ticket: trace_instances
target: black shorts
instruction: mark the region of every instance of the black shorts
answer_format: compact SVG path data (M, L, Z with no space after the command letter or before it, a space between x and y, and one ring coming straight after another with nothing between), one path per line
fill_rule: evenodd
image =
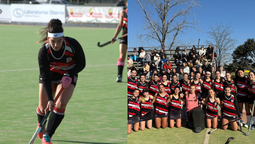
M175 111L170 111L169 114L169 118L170 120L174 120L181 119L181 110L178 111L174 110Z
M60 82L62 78L63 77L57 76L59 77L53 77L55 78L51 80L51 83L54 84L60 84ZM76 86L77 80L78 77L76 76L75 75L72 79L71 85L72 83L75 87ZM39 74L39 83L42 83L42 78Z
M221 117L224 118L228 120L236 120L236 118L225 116Z
M248 103L249 101L248 96L239 96L237 97L238 103Z
M224 94L217 94L217 96L220 100L221 102L223 100L224 96Z
M120 44L126 44L127 46L127 36L124 37L120 39Z
M146 121L154 119L153 118L153 116L151 112L150 112L145 115L140 117L140 121Z
M140 122L140 117L137 115L134 116L128 119L128 124L134 124Z
M161 118L168 117L168 114L161 114L155 113L155 118Z
M253 104L253 102L255 99L254 95L253 97L248 97L248 102L249 104Z

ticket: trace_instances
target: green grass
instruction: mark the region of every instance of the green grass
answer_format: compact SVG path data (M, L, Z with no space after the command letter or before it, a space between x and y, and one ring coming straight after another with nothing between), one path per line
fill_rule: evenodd
M78 81L73 95L66 109L65 117L52 139L53 144L78 143L126 143L127 139L126 128L126 80L122 83L115 83L117 72L116 62L118 58L118 43L113 44L100 49L96 45L98 41L108 41L114 33L114 29L79 28L69 27L64 27L65 35L72 37L78 40L82 46L84 50L86 58L87 66L83 71L79 73ZM41 44L36 43L40 38L37 32L43 27L31 26L22 26L0 25L0 31L2 35L0 39L1 44L0 79L0 89L1 93L0 100L0 144L21 144L28 143L36 129L37 120L36 113L36 108L38 105L38 78L39 74L37 57ZM34 144L40 144L41 140L37 138ZM123 72L125 76L126 68Z

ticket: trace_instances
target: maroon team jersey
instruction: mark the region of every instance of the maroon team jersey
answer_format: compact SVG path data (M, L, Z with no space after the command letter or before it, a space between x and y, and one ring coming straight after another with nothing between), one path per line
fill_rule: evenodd
M223 100L223 107L222 111L223 117L227 117L235 119L237 115L241 116L240 115L239 111L236 97L232 94L229 96L224 95Z
M193 79L192 84L195 84L197 92L199 92L201 95L202 91L202 85L198 80L198 83L195 83Z
M149 94L153 96L155 96L155 94L159 92L159 83L154 81L150 81L149 84Z
M140 107L139 100L138 99L134 99L131 97L129 97L128 100L128 119L136 115L139 115L140 113Z
M181 84L182 93L185 94L185 92L190 92L190 82L188 82L183 80L182 79Z
M243 77L242 78L240 77L234 82L236 82L237 92L237 96L239 97L243 97L247 96L248 91L247 88L247 78Z
M247 82L248 93L248 97L250 97L248 98L255 97L255 81L251 82L249 79Z
M236 94L236 88L234 80L228 81L226 80L224 83L224 90L226 86L227 88L227 86L231 88L231 92L234 94Z
M214 90L217 95L217 97L218 97L222 100L224 93L224 91L223 82L219 81L221 82L216 81L216 80L215 78L213 85L214 83Z
M182 109L181 99L180 101L179 98L174 98L176 97L172 96L170 108L170 111L178 111Z
M218 116L218 109L217 108L218 104L215 105L216 102L217 104L216 100L213 102L212 103L208 97L207 105L206 114L207 119L208 118L213 118Z
M148 100L145 100L145 102L140 104L141 108L141 115L142 117L152 111L152 98L151 100L150 96Z
M171 90L173 94L176 87L179 87L180 89L181 92L180 83L178 82L174 83L172 80L171 86Z
M136 86L138 85L138 81L137 78L134 78L128 77L127 90L127 96L129 97L133 96L133 94L135 90L135 89L139 88Z
M171 89L170 82L167 82L166 86L165 84L163 84L163 82L160 83L164 85L165 89L165 91L169 96L171 93Z
M207 96L208 95L208 91L212 88L212 80L211 79L208 81L204 80L203 83L202 88L203 94L202 92L203 96Z
M168 113L167 105L167 101L168 97L169 97L167 93L166 92L165 96L162 96L158 93L156 97L155 106L156 113L160 115L167 115Z
M144 90L147 86L146 85L146 83L143 83L139 82L138 85L139 93L140 91L139 97L143 95L143 88Z

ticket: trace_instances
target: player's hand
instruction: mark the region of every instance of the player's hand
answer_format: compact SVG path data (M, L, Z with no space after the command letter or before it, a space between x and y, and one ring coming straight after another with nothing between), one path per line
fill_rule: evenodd
M69 87L70 83L71 85L72 80L71 76L70 78L68 74L65 74L62 78L60 82L62 83L63 88L65 88Z
M55 106L54 102L52 101L48 101L47 106L44 111L45 111L45 115L47 112L48 111L53 111L53 110Z
M111 39L111 43L114 43L116 40L116 38L114 37L112 38Z

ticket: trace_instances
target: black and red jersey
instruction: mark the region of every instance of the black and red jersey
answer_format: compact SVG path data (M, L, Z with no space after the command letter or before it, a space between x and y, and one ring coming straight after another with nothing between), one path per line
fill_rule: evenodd
M124 10L123 17L123 21L122 25L123 29L123 35L126 34L127 34L128 25L128 21L127 12L128 9L127 8Z
M169 97L167 93L166 92L164 96L162 96L158 93L156 97L155 104L155 110L157 114L162 115L166 115L168 114L167 103L168 97Z
M178 98L174 98L176 97L172 96L170 108L170 111L178 111L182 109L182 107L181 100Z
M223 82L221 81L219 82L215 80L217 79L215 79L213 84L215 93L218 95L216 96L220 98L224 95L224 91Z
M171 86L171 90L173 94L175 89L177 87L181 88L180 87L180 83L178 82L174 83L172 80ZM181 90L181 89L180 88L180 90Z
M207 101L206 106L207 104L206 113L206 117L211 118L217 117L218 115L218 111L217 107L218 105L216 100L213 102L210 101L210 98L208 98Z
M149 82L149 94L153 96L155 96L155 94L159 92L159 83L152 80L152 81Z
M248 97L255 97L255 81L251 82L249 79L247 82L248 93Z
M163 84L165 88L165 92L170 95L171 93L171 87L170 82L167 82L166 86L162 81L161 84Z
M60 80L64 74L68 74L72 79L77 79L78 73L84 69L86 64L86 61L84 52L79 42L74 39L69 37L65 37L63 43L62 47L59 51L55 51L51 46L49 42L47 41L44 43L39 51L38 56L39 67L40 73L40 81L42 81L48 100L53 100L52 97L52 92L51 81L55 81Z
M224 95L223 100L223 106L222 111L223 117L228 117L233 118L235 119L237 115L240 116L239 110L238 108L237 97L236 99L235 95L232 94L229 96Z
M237 96L240 97L247 96L248 91L247 88L247 78L243 77L238 77L235 81L236 84L235 84L237 88Z
M129 97L133 96L133 94L136 88L137 90L138 86L138 82L137 78L128 77L127 90L127 96Z
M180 83L183 95L184 94L186 93L184 92L190 92L190 82L182 80Z
M226 86L227 88L227 86L231 88L231 92L234 94L236 94L236 88L234 80L229 81L225 80L227 81L224 81L223 85L224 83L224 90Z
M128 99L128 118L130 118L136 115L138 115L139 117L140 113L140 107L139 100L137 98L133 99L134 98L130 97Z
M202 87L203 95L207 95L206 96L208 95L208 91L212 88L212 80L211 79L208 81L205 80L207 79L204 79Z
M147 87L146 83L144 83L138 82L137 88L138 86L139 92L140 92L139 97L143 95L143 89L147 88Z
M146 99L144 103L141 102L140 104L141 110L141 115L142 117L148 113L152 111L152 100L149 96L149 98L147 101Z
M191 84L195 84L197 92L199 92L201 95L202 91L202 85L198 80L198 83L195 83L194 79Z

